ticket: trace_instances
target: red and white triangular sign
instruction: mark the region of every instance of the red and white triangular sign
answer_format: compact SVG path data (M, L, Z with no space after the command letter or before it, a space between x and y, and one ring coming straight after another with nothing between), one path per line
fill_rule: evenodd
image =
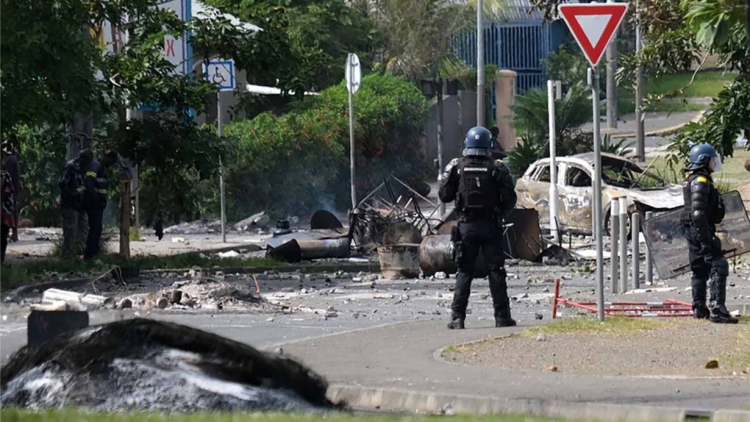
M563 4L557 8L591 65L595 67L600 61L610 41L621 24L628 8L628 3L592 3L588 4Z

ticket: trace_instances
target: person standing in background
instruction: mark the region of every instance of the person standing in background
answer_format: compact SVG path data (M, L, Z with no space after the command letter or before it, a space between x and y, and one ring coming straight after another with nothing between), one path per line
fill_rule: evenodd
M63 231L63 242L61 254L63 258L71 258L83 254L88 234L88 218L83 206L83 196L85 189L83 181L84 177L82 162L90 163L93 159L93 154L86 149L76 158L68 162L58 185L61 192L60 206L61 210Z
M14 242L18 242L18 227L20 207L19 206L19 198L23 185L21 179L19 158L17 152L8 149L7 154L8 154L3 168L9 175L13 185L14 191L13 204L15 225L14 225L9 239Z
M14 205L15 201L14 186L10 173L5 170L7 157L11 154L4 146L1 153L0 172L0 199L2 208L0 212L0 262L4 264L10 231L16 227Z

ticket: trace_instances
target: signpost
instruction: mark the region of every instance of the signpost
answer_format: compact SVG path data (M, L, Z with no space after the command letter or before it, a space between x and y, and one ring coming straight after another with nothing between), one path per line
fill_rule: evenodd
M589 4L563 4L558 7L559 12L591 65L588 74L588 82L592 90L594 151L595 155L594 194L594 233L596 242L597 258L597 267L596 271L598 304L598 317L600 321L604 321L604 284L603 261L603 228L601 186L601 147L599 101L599 76L598 65L601 60L606 48L622 22L628 7L628 3L609 3L605 4L591 3Z
M354 128L353 97L359 89L361 81L361 68L359 59L356 54L352 53L347 57L345 76L348 90L350 130L350 172L352 211L356 211L357 205L355 167L355 147Z
M550 166L550 180L551 180L549 192L550 216L550 232L553 239L558 239L558 222L559 216L557 200L558 195L557 182L556 145L556 121L555 100L560 100L562 93L561 81L548 80L548 109L549 139L550 157L551 161Z
M234 62L231 60L213 60L204 66L204 73L206 80L215 84L218 89L217 96L217 116L218 136L222 138L223 134L222 108L221 95L222 91L233 91L235 87L235 81ZM224 168L220 157L219 157L220 171L219 179L220 183L221 223L221 229L223 242L226 243L226 229L225 200Z

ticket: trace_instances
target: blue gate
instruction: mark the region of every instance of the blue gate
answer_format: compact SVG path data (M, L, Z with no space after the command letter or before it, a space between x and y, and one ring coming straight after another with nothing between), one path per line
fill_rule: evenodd
M544 71L543 60L555 49L559 46L563 34L556 29L557 23L545 23L541 18L535 19L530 19L519 11L516 15L514 20L499 22L485 21L485 64L494 64L500 69L514 70L517 74L517 92L522 93L529 89L546 86L546 76ZM466 31L454 36L453 45L456 55L472 67L476 67L477 48L475 31ZM492 114L495 115L495 97L493 84L491 100Z

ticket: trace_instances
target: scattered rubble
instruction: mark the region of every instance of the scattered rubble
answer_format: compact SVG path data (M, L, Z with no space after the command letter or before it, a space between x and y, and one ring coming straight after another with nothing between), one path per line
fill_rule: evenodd
M182 223L174 226L168 227L164 229L164 234L170 234L189 235L196 234L219 233L221 230L221 222L218 220L197 220L197 221Z
M265 211L258 213L253 215L239 222L234 225L235 229L239 231L247 231L261 229L266 229L270 223L270 219L265 213Z

